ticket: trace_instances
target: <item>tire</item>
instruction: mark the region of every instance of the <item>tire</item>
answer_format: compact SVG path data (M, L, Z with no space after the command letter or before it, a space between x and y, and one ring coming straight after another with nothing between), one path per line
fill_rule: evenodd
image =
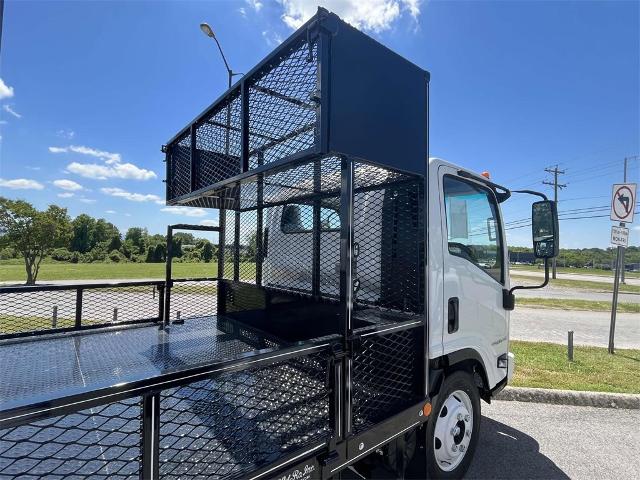
M446 378L439 393L437 403L433 410L432 417L426 426L426 439L425 446L428 477L432 479L458 479L463 477L470 465L478 442L481 413L479 392L471 374L464 371L457 371Z

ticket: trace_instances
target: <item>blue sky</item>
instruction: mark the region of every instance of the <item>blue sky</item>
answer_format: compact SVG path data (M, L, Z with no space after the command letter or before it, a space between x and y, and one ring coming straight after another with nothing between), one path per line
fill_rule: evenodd
M316 8L303 0L241 0L204 2L63 2L5 1L0 64L0 194L13 198L25 198L41 208L52 202L67 207L72 217L84 212L110 220L123 230L130 226L145 225L152 232L163 232L169 222L216 222L216 211L165 209L162 201L164 173L160 146L226 89L226 73L213 43L197 27L204 20L215 29L234 71L248 71ZM557 164L566 171L559 209L567 217L609 214L606 210L577 210L608 206L612 183L621 181L623 157L640 154L640 10L638 2L524 2L442 2L411 0L328 0L322 4L431 73L431 154L478 171L490 170L493 179L513 188L524 187L551 191L540 182L551 179L543 168ZM609 218L562 220L562 247L609 246ZM513 200L504 205L505 222L527 218L531 212L525 200ZM508 230L510 244L529 245L529 228ZM640 182L640 161L629 162L629 181ZM639 217L630 240L636 246L640 240Z

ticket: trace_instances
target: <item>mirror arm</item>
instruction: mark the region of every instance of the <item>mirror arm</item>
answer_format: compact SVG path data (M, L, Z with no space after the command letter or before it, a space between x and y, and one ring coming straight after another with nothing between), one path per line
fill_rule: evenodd
M539 285L529 286L515 286L510 289L508 293L512 295L514 290L523 289L537 289L544 288L549 282L549 259L545 257L545 276L544 281L543 283Z
M546 201L548 200L547 196L543 193L531 190L511 190L511 193L521 193L528 194L541 197L542 199Z
M549 281L549 259L545 258L544 262L545 268L545 275L543 283L539 285L529 286L520 286L520 285L512 287L510 290L503 289L503 307L507 310L513 310L515 306L515 297L513 293L515 290L524 289L538 289L543 288L548 285Z

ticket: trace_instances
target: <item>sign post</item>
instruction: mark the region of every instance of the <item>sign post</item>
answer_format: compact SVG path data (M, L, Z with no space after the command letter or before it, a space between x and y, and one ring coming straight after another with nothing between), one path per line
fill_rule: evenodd
M628 244L629 229L625 227L626 223L633 223L636 200L636 184L625 183L613 185L610 216L611 220L620 222L618 227L612 225L611 236L611 243L617 246L617 251L612 304L611 319L609 336L608 353L614 354L614 341L617 305L621 272L623 268L624 249Z

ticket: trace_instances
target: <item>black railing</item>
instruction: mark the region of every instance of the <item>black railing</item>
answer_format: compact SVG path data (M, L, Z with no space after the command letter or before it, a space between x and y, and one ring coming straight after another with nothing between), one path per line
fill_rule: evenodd
M244 353L231 360L222 360L141 379L29 404L6 405L0 412L0 478L16 478L22 476L73 476L97 478L186 478L208 476L219 478L244 478L250 472L258 475L270 465L283 465L325 446L332 433L329 412L335 409L336 396L326 385L331 372L329 341L325 341L303 346Z
M0 287L0 339L83 330L109 326L156 322L168 323L171 319L180 321L186 318L209 316L216 314L217 277L204 277L169 280L167 289L167 281L137 281L94 283L82 283L62 285L10 286ZM174 301L169 309L165 309L169 295Z

